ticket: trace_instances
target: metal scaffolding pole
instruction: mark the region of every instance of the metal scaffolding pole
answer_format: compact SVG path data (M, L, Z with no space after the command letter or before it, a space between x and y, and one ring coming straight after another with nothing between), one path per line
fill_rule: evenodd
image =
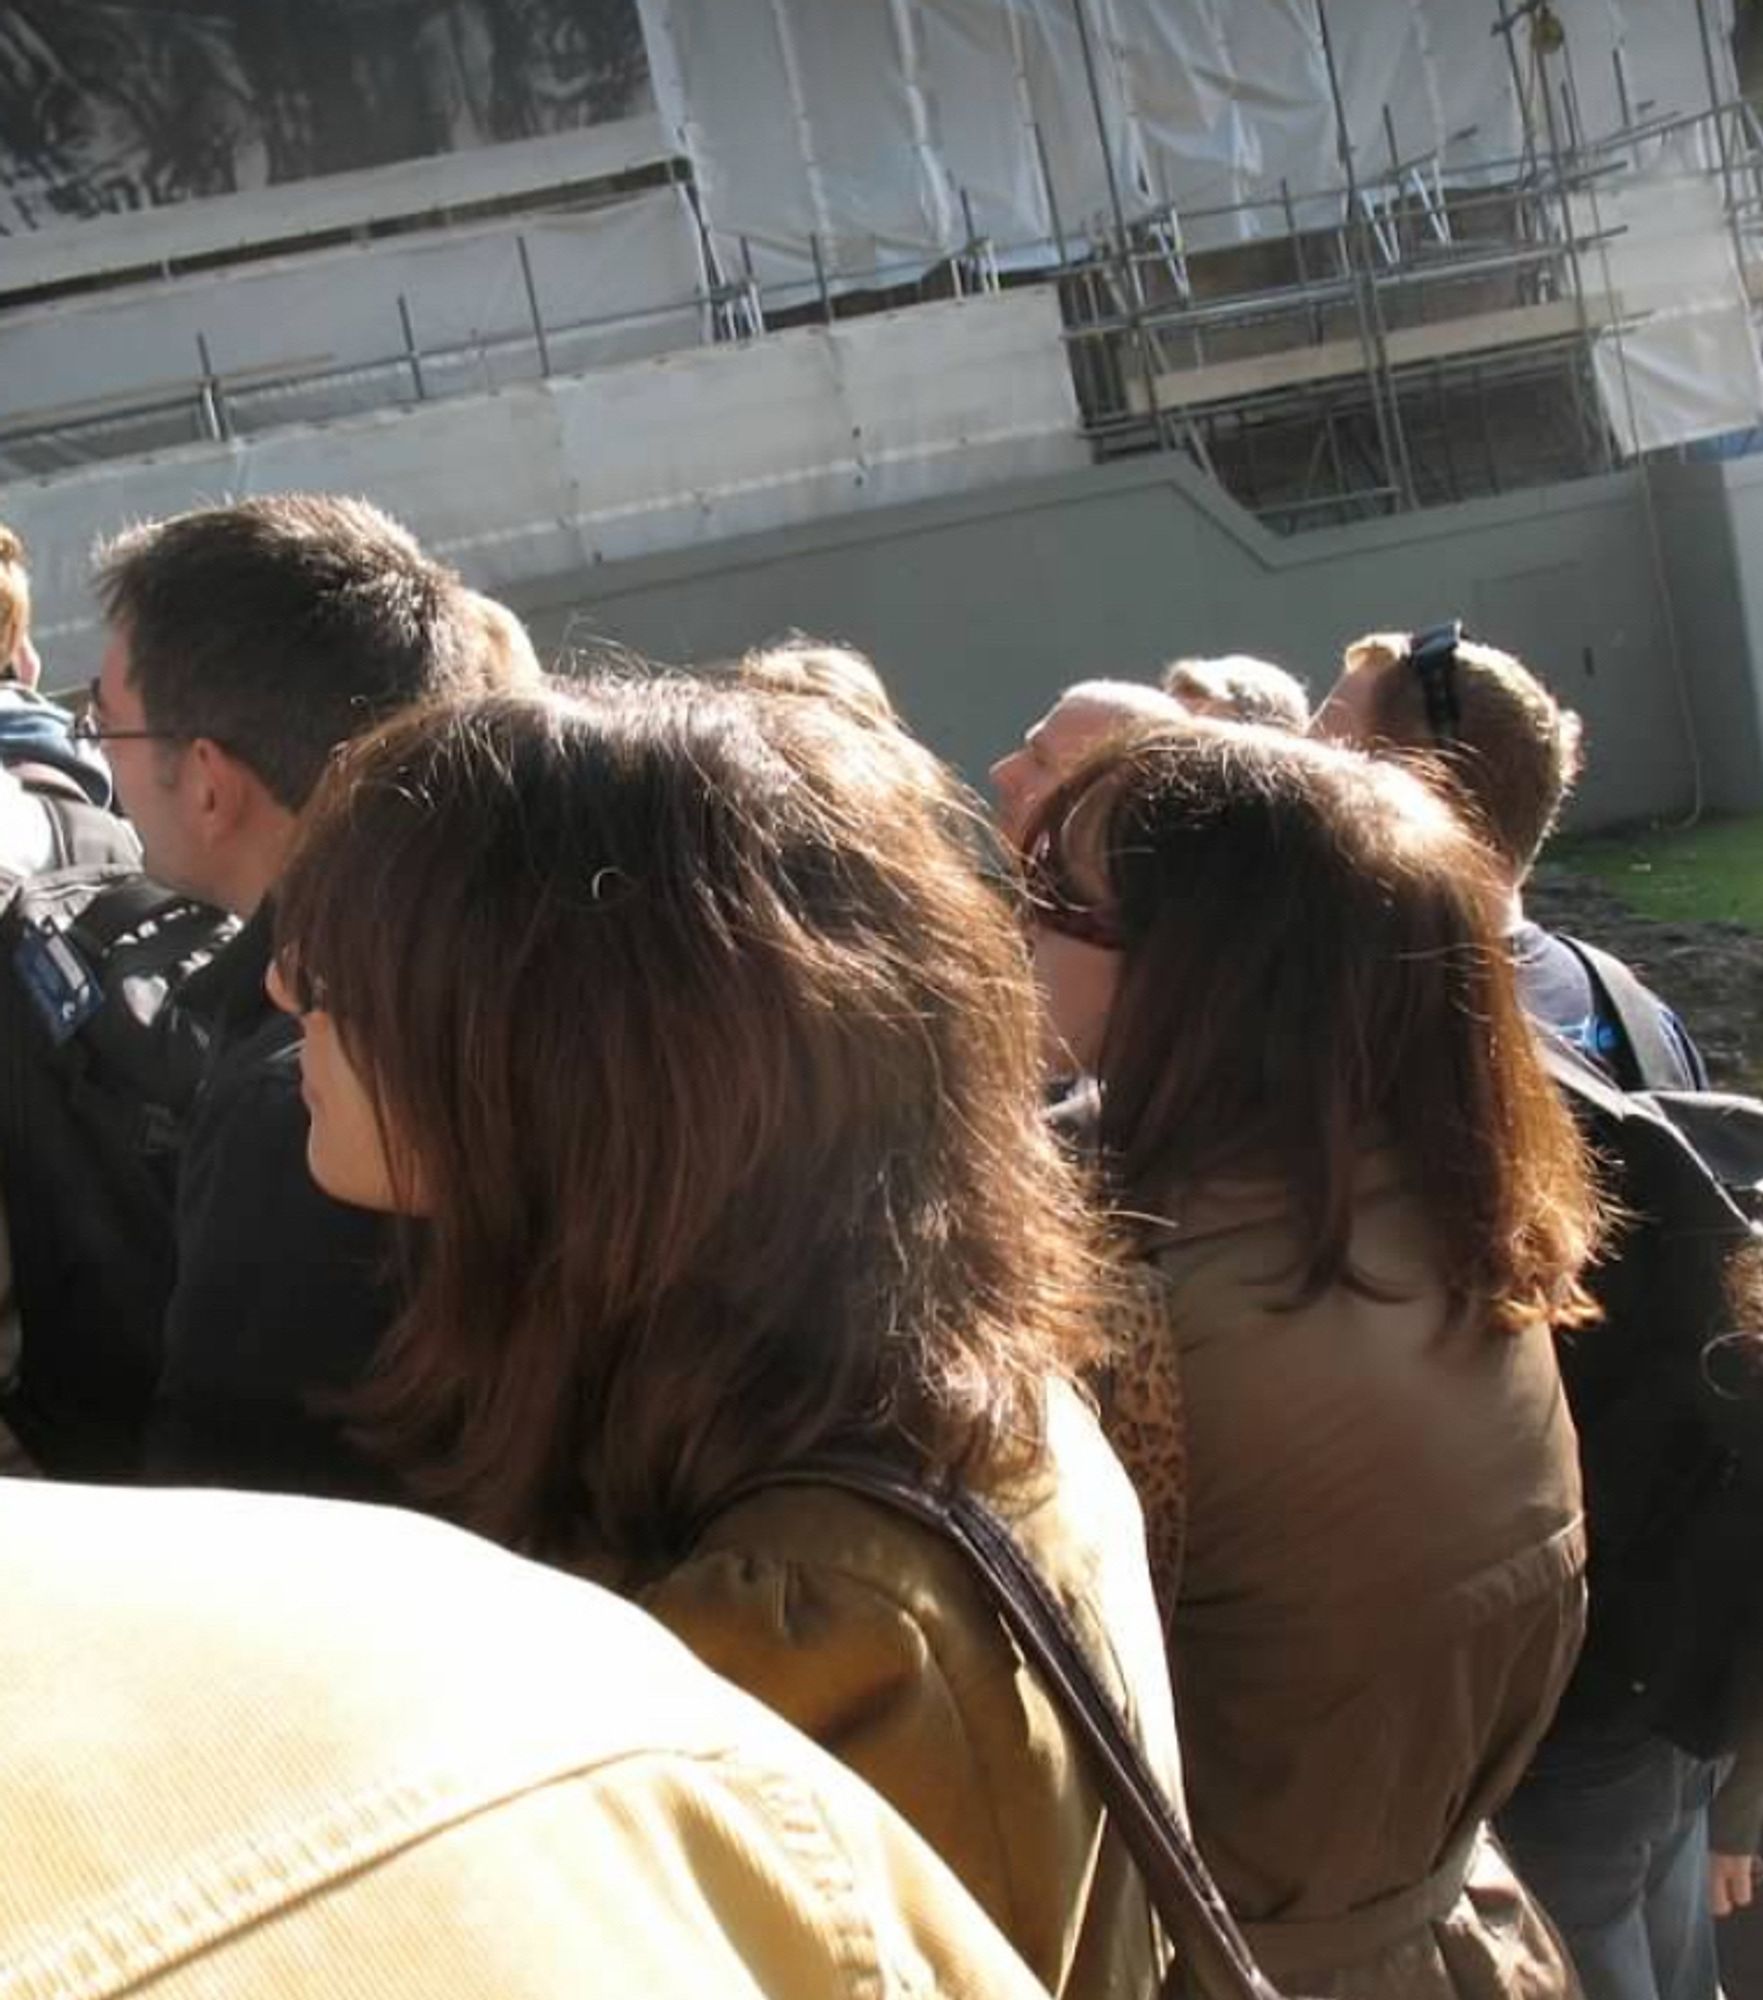
M1160 446L1167 442L1160 406L1154 348L1143 322L1144 299L1139 271L1130 251L1125 210L1108 129L1085 0L1071 0L1086 80L1113 218L1117 259L1121 277L1121 300L1143 376L1147 406Z
M1160 446L1167 447L1168 429L1162 410L1158 385L1156 346L1144 318L1145 299L1140 274L1131 250L1126 213L1108 129L1086 0L1072 0L1086 82L1104 167L1115 231L1118 263L1122 274L1123 305L1143 376L1147 410ZM1209 473L1213 470L1205 445L1191 419L1184 417L1182 428L1185 443L1200 466Z
M1522 70L1513 38L1513 30L1522 16L1522 11L1509 19L1506 14L1504 0L1495 0L1496 25L1493 31L1502 40L1512 80L1515 100L1520 122L1522 164L1533 174L1536 170L1539 158L1533 119L1529 104Z
M1363 209L1337 62L1328 17L1326 0L1314 0L1336 126L1337 151L1344 177L1348 222L1342 233L1362 345L1365 351L1373 412L1387 479L1404 509L1416 505L1413 479L1391 374L1369 243L1369 225Z
M1583 351L1589 362L1595 339L1585 298L1583 276L1559 124L1547 64L1549 54L1565 48L1565 35L1547 0L1523 0L1509 15L1501 5L1494 30L1504 39L1516 74L1521 76L1514 40L1518 28L1529 20L1532 32L1531 46L1549 153L1552 184L1558 208L1562 250ZM1608 471L1614 462L1608 426L1597 409L1588 409L1578 368L1569 377L1573 400L1582 434L1595 439L1600 467Z
M1736 275L1748 305L1749 296L1746 236L1740 220L1728 126L1728 114L1715 60L1714 43L1705 0L1694 0L1722 182L1723 205L1735 257Z

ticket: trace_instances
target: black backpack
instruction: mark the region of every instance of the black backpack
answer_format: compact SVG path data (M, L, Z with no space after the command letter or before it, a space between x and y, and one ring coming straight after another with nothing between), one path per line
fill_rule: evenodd
M114 812L94 802L72 776L57 767L32 760L14 761L1 758L10 773L44 810L53 845L50 869L113 865L138 869L141 857L140 842L130 826Z
M83 844L68 865L34 877L0 872L0 1176L21 1340L0 1392L0 1413L37 1466L56 1476L97 1479L129 1476L135 1468L141 1424L159 1369L164 1312L175 1274L175 1160L181 1125L200 1078L206 1051L206 1028L175 1003L176 989L237 927L219 912L151 881L127 860L97 860ZM108 829L84 821L102 809L57 799L71 810L78 840L102 844Z
M1763 1104L1750 1097L1676 1088L1685 1066L1660 1023L1656 1001L1620 962L1576 944L1609 1017L1621 1024L1628 1044L1622 1065L1642 1082L1663 1072L1665 1087L1624 1089L1563 1044L1549 1044L1548 1064L1605 1165L1608 1187L1624 1213L1613 1250L1590 1277L1605 1319L1558 1340L1563 1376L1579 1434L1590 1540L1589 1621L1585 1649L1561 1710L1564 1720L1662 1735L1700 1757L1732 1748L1747 1650L1763 1625L1763 1322L1735 1302L1733 1280L1750 1260L1763 1258L1763 1229L1751 1218L1763 1183Z

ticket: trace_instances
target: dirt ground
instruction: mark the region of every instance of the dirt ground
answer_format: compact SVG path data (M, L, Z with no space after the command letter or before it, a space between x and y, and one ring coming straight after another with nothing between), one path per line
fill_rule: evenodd
M1527 913L1546 926L1603 946L1628 962L1681 1017L1704 1054L1715 1086L1763 1095L1763 937L1738 924L1664 922L1637 915L1601 885L1586 878L1547 868L1540 870L1526 893Z

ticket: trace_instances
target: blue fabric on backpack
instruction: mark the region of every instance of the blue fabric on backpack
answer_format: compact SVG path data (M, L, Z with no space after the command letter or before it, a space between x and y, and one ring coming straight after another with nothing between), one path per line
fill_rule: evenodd
M1598 990L1583 959L1571 943L1527 919L1507 937L1526 1013L1554 1032L1618 1083L1633 1088L1640 1079L1628 1073L1629 1040L1619 1016ZM1646 995L1674 1056L1677 1074L1647 1079L1656 1087L1706 1089L1709 1082L1703 1058L1680 1018L1655 995Z
M68 776L94 805L107 808L114 802L111 773L97 746L80 743L72 737L72 713L20 684L0 685L0 764L31 762L50 767Z

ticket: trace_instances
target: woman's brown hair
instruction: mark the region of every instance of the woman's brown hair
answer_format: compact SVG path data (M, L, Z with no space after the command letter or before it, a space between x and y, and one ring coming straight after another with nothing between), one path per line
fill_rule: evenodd
M1037 1118L1034 989L1010 913L976 875L917 744L820 703L659 678L471 702L395 720L344 753L319 790L277 897L278 946L292 977L319 995L379 1107L390 1159L407 1161L426 1221L412 1293L358 1414L417 1494L497 1538L548 1552L576 1544L642 1562L668 1560L731 1484L837 1440L870 1439L971 1475L1036 1445L1044 1384L1090 1359L1089 1266L1079 1199Z
M1337 1283L1360 1284L1350 1258L1355 1165L1368 1146L1390 1144L1433 1230L1447 1292L1506 1330L1584 1320L1593 1312L1579 1278L1599 1238L1599 1209L1583 1142L1541 1062L1502 939L1503 892L1496 864L1438 794L1400 767L1284 733L1220 725L1142 735L1104 750L1044 803L1035 832L1058 880L1094 880L1120 946L1120 975L1099 1059L1102 1141L1123 1207L1136 1216L1165 1216L1183 1192L1228 1178L1271 1181L1289 1188L1302 1250L1293 1278L1300 1302Z

